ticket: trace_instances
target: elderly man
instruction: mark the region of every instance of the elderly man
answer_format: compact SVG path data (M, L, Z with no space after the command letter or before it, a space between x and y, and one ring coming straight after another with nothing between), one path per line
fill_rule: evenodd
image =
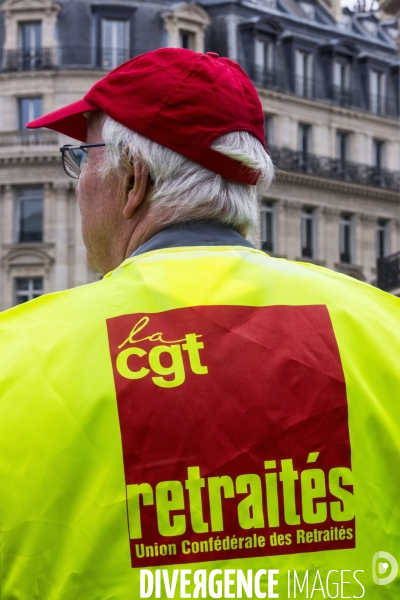
M392 600L399 597L397 566L400 544L399 480L400 422L398 354L400 350L398 299L329 270L268 257L244 238L257 229L257 195L267 190L274 172L264 145L263 114L255 89L238 65L213 53L202 55L185 50L161 49L128 61L93 86L82 100L32 122L29 127L47 126L85 143L61 148L65 172L79 179L77 194L89 264L106 276L95 284L39 298L0 316L3 368L0 375L1 587L3 598L54 600L81 599L287 597L383 597Z

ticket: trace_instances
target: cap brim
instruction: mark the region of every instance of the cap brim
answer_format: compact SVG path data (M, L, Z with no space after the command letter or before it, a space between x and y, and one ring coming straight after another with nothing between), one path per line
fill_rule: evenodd
M45 127L66 135L82 142L86 142L86 136L87 120L83 113L100 109L83 98L78 101L36 119L26 124L26 127L30 129Z

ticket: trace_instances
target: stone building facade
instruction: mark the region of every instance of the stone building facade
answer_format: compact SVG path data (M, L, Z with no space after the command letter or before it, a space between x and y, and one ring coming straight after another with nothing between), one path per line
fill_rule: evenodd
M47 130L29 132L24 129L25 122L78 99L106 72L128 58L159 47L180 46L201 52L213 51L239 62L253 80L265 111L267 142L277 168L277 177L267 196L261 199L259 246L269 253L291 259L315 262L375 284L377 259L400 251L399 174L400 157L399 114L399 57L395 42L399 27L395 19L381 19L374 14L354 14L347 9L341 10L336 0L208 0L174 3L167 0L110 0L106 2L83 0L4 0L0 5L0 310L42 294L95 281L99 276L86 265L73 181L62 172L59 147L73 140Z

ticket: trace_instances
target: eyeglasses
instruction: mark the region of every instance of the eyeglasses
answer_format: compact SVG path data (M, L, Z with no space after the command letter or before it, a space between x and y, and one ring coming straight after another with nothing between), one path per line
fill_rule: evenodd
M62 162L65 173L73 178L78 179L82 171L82 167L87 161L88 155L86 148L106 146L106 144L102 143L100 144L70 145L66 145L60 148L60 152L62 153Z

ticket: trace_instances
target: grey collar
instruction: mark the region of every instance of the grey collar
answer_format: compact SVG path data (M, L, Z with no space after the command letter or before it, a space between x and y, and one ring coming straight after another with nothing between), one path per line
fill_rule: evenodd
M147 252L161 249L194 246L243 246L249 248L255 248L252 244L244 238L234 229L220 222L211 220L205 220L201 221L191 221L175 224L160 231L140 246L130 257L137 256Z

